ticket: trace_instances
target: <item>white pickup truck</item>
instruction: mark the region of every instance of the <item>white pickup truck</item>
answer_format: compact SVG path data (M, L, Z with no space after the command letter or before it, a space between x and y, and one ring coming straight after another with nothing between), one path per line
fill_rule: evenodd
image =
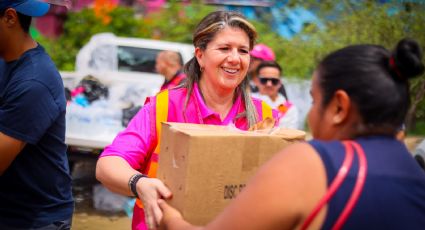
M121 121L122 109L129 104L142 105L147 97L156 94L164 81L164 77L155 72L155 60L158 52L165 50L178 51L184 64L193 57L194 49L192 45L154 40L118 37L110 33L102 33L94 36L78 53L75 72L61 72L65 87L72 91L84 77L90 75L97 79L109 89L109 98L95 101L86 106L82 106L72 100L67 107L67 124L66 139L71 159L81 153L87 157L87 153L98 153L107 145L112 142L113 138L124 128Z

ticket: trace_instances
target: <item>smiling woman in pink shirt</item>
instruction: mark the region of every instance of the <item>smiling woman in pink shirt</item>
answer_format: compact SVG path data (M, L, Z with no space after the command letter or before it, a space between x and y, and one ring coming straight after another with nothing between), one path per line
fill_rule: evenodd
M277 113L260 100L252 99L248 91L248 81L246 77L250 61L250 52L254 45L257 34L254 27L240 14L235 12L217 11L206 16L199 24L194 32L193 41L195 48L195 55L185 66L187 81L183 87L163 91L154 97L150 98L124 131L119 133L111 145L107 146L97 162L96 177L104 185L112 191L126 195L133 195L138 198L134 208L132 229L155 229L163 216L157 202L159 197L169 198L172 194L161 181L155 178L159 152L160 123L164 121L188 123L222 125L231 125L246 131L251 126L267 117L277 117Z

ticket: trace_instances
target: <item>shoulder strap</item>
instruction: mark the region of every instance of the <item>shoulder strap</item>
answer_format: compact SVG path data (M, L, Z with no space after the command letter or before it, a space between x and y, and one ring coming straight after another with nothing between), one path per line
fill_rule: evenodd
M161 124L162 122L166 122L168 118L168 98L169 92L168 90L164 90L157 94L156 99L156 126L157 140L157 145L154 151L155 153L159 153L160 146L161 128Z
M353 141L346 141L348 142L353 146L356 151L357 155L359 159L359 169L358 171L356 183L352 193L344 209L340 215L332 229L341 229L344 224L350 215L360 196L363 189L366 178L367 172L367 160L364 152L363 149L357 142Z
M157 143L155 148L154 153L158 154L160 149L161 124L163 122L164 122L168 120L168 111L169 97L169 93L167 89L160 92L156 95L156 108L155 110L156 114L155 121L156 119L155 127L157 135ZM151 177L156 174L156 163L154 163L149 165L149 169L148 176ZM137 198L136 201L135 205L142 209L144 208L143 204L139 198ZM147 158L148 162L152 156L152 151ZM151 166L155 168L152 170Z
M301 228L303 230L307 229L317 215L320 211L329 201L335 194L345 179L349 172L351 168L354 155L353 150L354 146L359 159L359 169L355 186L351 195L341 214L332 228L334 230L341 229L343 225L346 221L351 213L354 207L357 202L363 188L366 177L367 171L367 163L365 155L363 150L360 145L353 141L343 141L343 146L344 144L346 154L343 162L335 178L328 189L326 193L306 219Z
M265 120L267 117L272 118L273 118L272 112L272 108L266 103L263 101L261 101L262 113L262 120Z

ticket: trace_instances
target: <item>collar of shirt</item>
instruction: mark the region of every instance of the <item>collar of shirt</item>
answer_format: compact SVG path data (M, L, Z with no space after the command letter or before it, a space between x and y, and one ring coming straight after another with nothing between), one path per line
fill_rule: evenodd
M221 120L220 115L216 112L207 107L202 97L197 83L194 83L193 92L194 97L199 109L199 112L201 116L204 121L210 117L212 116L216 117ZM238 113L244 111L244 109L240 106L244 103L241 103L242 99L241 95L239 94L233 104L226 117L222 122L223 126L233 122Z
M163 85L169 84L170 83L174 80L182 75L184 73L180 70L178 70L173 76L170 80L165 80Z

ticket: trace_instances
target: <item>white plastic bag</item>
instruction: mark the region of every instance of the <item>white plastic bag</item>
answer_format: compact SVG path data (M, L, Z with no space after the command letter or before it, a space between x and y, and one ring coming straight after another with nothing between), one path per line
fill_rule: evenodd
M124 196L111 192L103 186L100 184L98 184L93 186L93 204L95 209L103 211L112 212L119 212L124 210L124 206L126 203L130 198L126 196Z

